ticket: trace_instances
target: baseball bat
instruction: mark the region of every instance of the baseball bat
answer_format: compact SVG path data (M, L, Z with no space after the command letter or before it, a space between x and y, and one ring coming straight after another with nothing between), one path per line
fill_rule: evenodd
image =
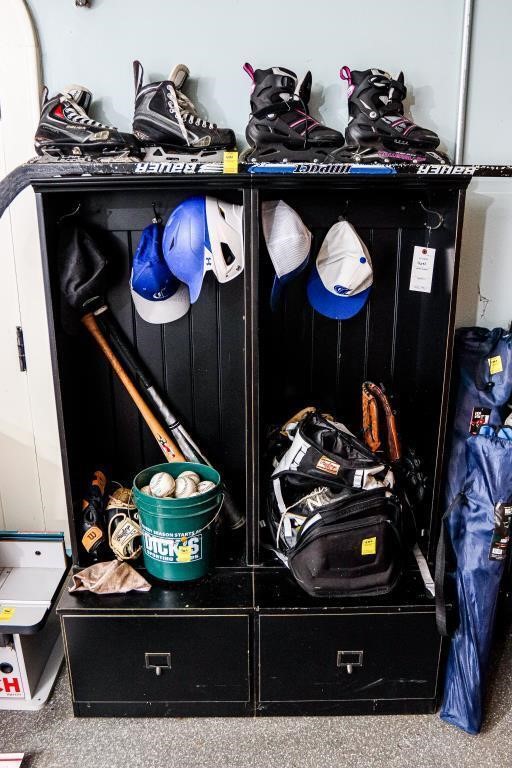
M130 396L156 440L160 448L168 461L185 461L185 458L158 421L140 394L102 333L93 314L89 313L80 319L96 342Z
M212 465L196 444L179 420L169 408L160 395L151 376L139 358L133 351L122 333L118 328L116 320L111 315L108 305L105 304L94 312L99 323L108 334L112 345L121 357L133 376L139 379L146 393L152 401L164 422L175 438L187 461L192 461L210 466ZM225 489L223 509L223 515L232 530L242 527L245 522L245 518L238 510L229 492Z
M124 364L132 376L139 380L145 392L151 400L167 428L172 434L187 460L207 464L209 463L179 420L171 411L159 393L151 376L118 327L116 321L109 311L108 305L104 305L94 312L98 325L109 340L116 353L122 357Z

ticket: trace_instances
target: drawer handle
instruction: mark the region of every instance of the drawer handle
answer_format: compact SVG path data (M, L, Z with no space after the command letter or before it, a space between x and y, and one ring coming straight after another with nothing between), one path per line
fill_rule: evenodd
M161 676L163 669L171 669L171 652L167 653L145 652L145 665L146 669L154 669L156 675Z
M352 674L354 667L363 667L363 659L364 651L346 651L338 650L337 653L336 664L337 668L345 669L348 674Z

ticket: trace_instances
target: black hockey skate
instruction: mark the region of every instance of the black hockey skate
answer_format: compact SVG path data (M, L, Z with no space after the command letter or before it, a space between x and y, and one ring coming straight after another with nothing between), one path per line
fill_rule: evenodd
M224 151L236 149L235 133L230 129L220 128L215 124L199 116L194 105L181 90L189 74L188 68L181 64L174 67L167 80L143 85L143 69L140 61L133 61L136 99L133 132L141 147L146 161L187 162L222 162Z
M135 157L139 154L138 147L132 135L119 132L115 127L105 125L90 118L88 112L92 97L91 92L82 86L73 85L48 100L48 89L44 87L41 116L35 137L35 151L47 161L67 159L98 160L117 160Z
M344 145L344 137L340 132L325 126L310 116L308 109L312 79L309 71L300 83L297 77L292 71L279 67L254 70L250 64L246 63L243 68L250 76L254 84L250 99L251 115L246 131L246 138L250 145L241 155L241 160L248 162L304 162L323 161L336 149Z
M337 160L343 162L384 163L449 163L447 156L437 150L440 140L435 132L421 127L405 116L403 102L407 94L402 71L395 80L381 69L371 69L364 71L352 71L345 65L340 71L340 78L348 82L349 121L345 132L346 146L335 154Z

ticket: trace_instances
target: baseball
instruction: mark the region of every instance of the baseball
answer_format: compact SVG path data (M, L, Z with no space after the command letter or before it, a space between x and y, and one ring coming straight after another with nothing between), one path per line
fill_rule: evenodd
M189 470L183 472L177 477L190 477L194 482L197 486L201 481L201 480L199 476L196 472Z
M151 490L149 485L146 485L140 489L142 493L152 496Z
M206 492L215 488L215 483L211 481L201 481L197 486L197 491L201 494Z
M169 474L165 472L159 472L152 477L150 481L149 486L152 495L158 498L172 496L176 486L174 478Z
M197 486L194 480L189 476L184 476L181 474L176 478L175 495L176 498L183 498L190 497L193 493L197 492Z

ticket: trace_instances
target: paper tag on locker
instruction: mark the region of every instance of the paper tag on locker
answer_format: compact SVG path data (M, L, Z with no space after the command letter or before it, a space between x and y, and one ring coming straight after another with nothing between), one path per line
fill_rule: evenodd
M17 657L15 649L9 645L4 647L0 647L0 699L11 698L25 698Z
M431 293L435 254L435 249L422 246L415 246L414 248L410 282L409 290L428 293Z

